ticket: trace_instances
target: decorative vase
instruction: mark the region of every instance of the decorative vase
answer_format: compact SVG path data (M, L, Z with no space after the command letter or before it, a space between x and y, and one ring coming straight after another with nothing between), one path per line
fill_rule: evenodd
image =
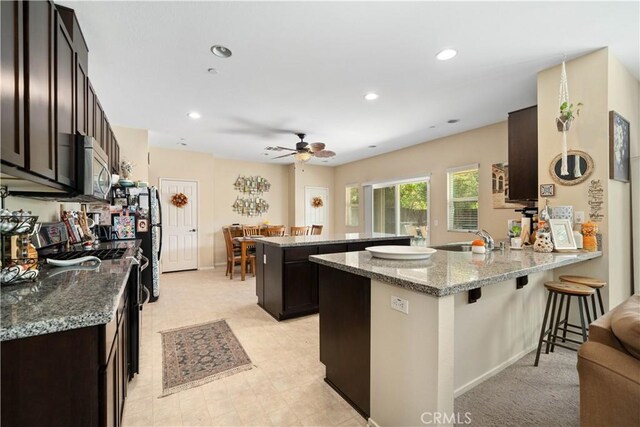
M549 233L538 233L534 244L533 249L535 252L548 253L553 251L553 244Z
M589 251L596 251L598 247L596 233L597 235L598 228L597 224L590 221L582 224L583 244L584 250Z

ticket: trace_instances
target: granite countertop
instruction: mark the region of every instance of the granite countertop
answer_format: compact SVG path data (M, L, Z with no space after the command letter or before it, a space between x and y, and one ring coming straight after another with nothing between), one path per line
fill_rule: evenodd
M455 294L495 283L600 257L602 252L560 253L538 253L529 248L522 250L507 249L490 252L486 254L474 254L470 252L458 252L439 250L428 260L398 261L373 258L367 251L310 256L310 260L316 263L395 285L404 288L438 297Z
M96 249L128 248L123 258L116 260L104 260L98 267L82 266L58 268L44 265L37 280L5 285L0 288L0 341L40 335L108 323L112 321L126 284L133 260L127 257L132 256L141 243L137 241L118 241L101 243Z
M255 240L265 244L281 247L288 247L311 246L330 244L350 243L366 241L373 241L403 239L412 238L408 235L400 235L381 233L349 233L345 234L315 235L276 237L256 237Z

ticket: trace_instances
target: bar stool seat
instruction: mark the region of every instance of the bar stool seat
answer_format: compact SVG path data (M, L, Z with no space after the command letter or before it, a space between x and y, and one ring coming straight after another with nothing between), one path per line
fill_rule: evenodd
M587 325L592 322L588 307L588 297L593 296L595 290L587 286L568 282L546 282L544 285L548 292L548 296L535 359L534 366L538 366L541 351L543 343L546 343L545 355L551 350L553 352L556 345L575 351L577 351L577 348L568 344L568 342L580 345L587 340ZM571 299L573 297L578 298L581 325L570 324L568 319ZM581 335L582 341L575 340L567 337L567 333ZM568 302L564 311L564 319L561 320L565 298ZM562 325L562 336L557 335ZM578 332L570 329L570 327L578 330ZM558 305L558 295L560 300Z
M594 321L598 316L596 308L596 303L595 299L597 294L598 303L600 310L600 315L605 314L603 302L601 293L600 289L606 286L606 281L599 279L591 277L574 275L561 275L558 279L562 282L573 283L587 286L596 290L596 295L592 295L591 299L592 301L592 308L594 317Z

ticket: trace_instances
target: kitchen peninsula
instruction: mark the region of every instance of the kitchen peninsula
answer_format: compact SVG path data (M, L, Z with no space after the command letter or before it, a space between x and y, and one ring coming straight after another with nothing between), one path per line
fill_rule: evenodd
M454 397L473 387L535 348L545 304L544 282L553 279L553 269L599 257L602 252L562 253L537 253L530 250L513 251L507 249L481 254L438 250L430 259L418 261L392 261L374 258L367 252L341 253L311 256L310 261L319 264L320 358L326 367L326 381L375 426L398 425L422 425L424 413L454 414ZM520 278L528 275L528 285ZM400 302L400 307L392 308L394 302Z
M318 312L318 284L317 265L309 261L310 255L360 251L370 246L391 245L410 245L410 236L379 233L348 233L350 234L318 235L260 238L256 240L256 256L257 262L256 293L258 297L258 305L278 320L302 316Z

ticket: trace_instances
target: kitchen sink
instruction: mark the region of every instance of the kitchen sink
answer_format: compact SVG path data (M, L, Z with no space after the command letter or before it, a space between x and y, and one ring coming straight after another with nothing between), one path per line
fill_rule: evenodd
M465 252L470 252L471 250L471 244L469 243L459 243L457 244L452 244L437 246L432 246L433 249L446 251Z

